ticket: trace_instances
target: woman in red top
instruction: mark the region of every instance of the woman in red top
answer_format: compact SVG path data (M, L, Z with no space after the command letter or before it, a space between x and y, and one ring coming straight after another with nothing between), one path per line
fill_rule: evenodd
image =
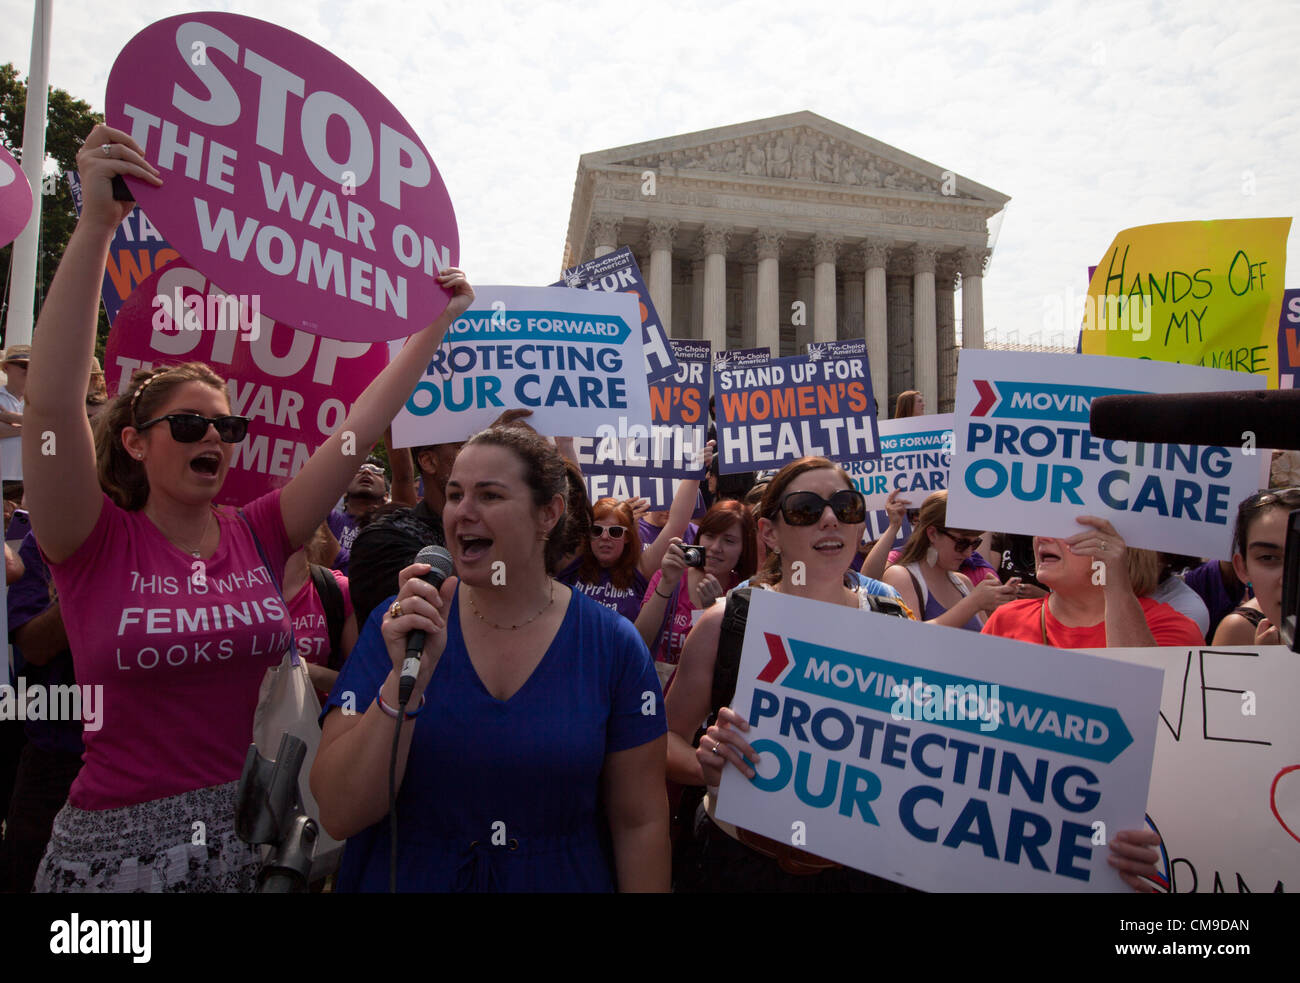
M984 633L1062 648L1143 647L1160 646L1203 645L1203 639L1195 623L1169 606L1145 596L1156 587L1159 570L1156 555L1147 550L1130 550L1108 520L1082 515L1077 521L1091 528L1067 539L1034 537L1036 577L1052 591L1047 598L1014 601L991 613L983 629Z

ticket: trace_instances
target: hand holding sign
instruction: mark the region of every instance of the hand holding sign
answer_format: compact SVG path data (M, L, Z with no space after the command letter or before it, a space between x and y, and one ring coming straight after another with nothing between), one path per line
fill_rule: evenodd
M125 132L100 124L91 131L77 155L78 169L82 187L82 209L78 224L112 233L135 206L134 202L117 201L113 196L112 179L119 176L131 175L158 187L162 185L161 173L144 158L143 149Z
M748 778L753 779L756 773L749 763L759 763L759 755L740 735L737 730L748 731L751 725L744 718L729 707L721 707L715 723L709 727L696 750L696 756L704 775L706 785L715 789L720 783L725 765L729 761Z

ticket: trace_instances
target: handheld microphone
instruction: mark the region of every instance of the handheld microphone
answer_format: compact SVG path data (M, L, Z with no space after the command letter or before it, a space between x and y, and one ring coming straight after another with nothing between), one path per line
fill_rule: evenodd
M420 662L427 635L426 631L417 628L408 635L405 658L399 680L399 705L404 708L410 698L418 674ZM426 546L420 550L415 559L415 563L428 564L433 568L421 578L435 588L440 590L447 577L453 573L453 563L451 555L445 548L438 546Z

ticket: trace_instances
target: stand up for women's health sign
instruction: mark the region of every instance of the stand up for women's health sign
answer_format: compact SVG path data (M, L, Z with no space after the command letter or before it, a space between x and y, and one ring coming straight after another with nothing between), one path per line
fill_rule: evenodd
M591 434L604 425L649 427L651 419L637 298L629 293L573 290L557 287L479 286L473 305L448 328L444 341L391 426L395 447L413 446L462 440L491 424L505 409L526 408L533 411L527 422L541 433L555 435Z
M1260 488L1268 454L1258 454L1252 443L1234 447L1150 443L1095 439L1089 425L1092 399L1106 395L1235 391L1265 388L1264 376L1127 358L966 350L960 360L956 401L956 444L951 467L947 522L954 528L980 529L1067 538L1087 528L1074 520L1084 514L1107 518L1128 545L1196 556L1229 559L1237 503Z
M752 781L734 767L725 768L716 808L718 818L806 851L926 891L1128 891L1108 860L1105 844L1116 831L1142 828L1163 674L1156 669L862 612L756 589L752 596L733 707L752 727L745 736L760 758Z
M457 265L458 237L450 199L427 150L404 118L372 84L330 52L276 25L232 13L183 14L154 23L137 34L118 56L108 80L106 118L110 124L131 134L163 176L162 188L128 177L133 194L168 240L194 266L232 292L259 295L267 315L295 329L351 341L381 341L407 336L437 317L451 297L434 279L441 268Z
M704 478L702 453L707 440L710 342L671 339L671 345L678 370L673 377L649 385L652 426L603 424L594 437L575 437L574 444L591 502L608 495L618 498L646 497L652 510L668 509L680 480Z
M720 473L735 473L776 468L806 455L821 455L840 462L876 457L880 454L868 360L862 357L811 360L806 356L792 356L740 368L715 360L713 378Z
M1279 388L1293 389L1300 388L1300 289L1289 289L1285 291L1281 318L1279 326L1278 341L1280 367L1279 376Z
M1300 715L1295 714L1294 697L1300 690L1300 660L1284 646L1262 647L1100 649L1096 654L1133 664L1164 669L1164 680L1147 812L1148 825L1163 838L1156 887L1175 893L1295 892L1300 889Z
M616 251L596 258L564 272L560 281L555 285L589 290L618 291L634 294L640 302L641 334L644 352L647 381L652 383L676 376L678 367L674 352L634 258L630 248L626 246Z
M233 462L216 501L240 506L273 488L283 486L342 423L353 402L390 360L390 344L340 341L298 331L259 315L252 297L226 294L204 275L180 260L151 275L127 300L112 327L105 352L105 376L111 396L123 391L136 368L201 360L226 380L232 414L250 417L249 435L234 447ZM354 447L359 464L370 448Z
M33 200L31 188L22 169L4 146L0 144L0 247L8 245L21 233L31 219Z

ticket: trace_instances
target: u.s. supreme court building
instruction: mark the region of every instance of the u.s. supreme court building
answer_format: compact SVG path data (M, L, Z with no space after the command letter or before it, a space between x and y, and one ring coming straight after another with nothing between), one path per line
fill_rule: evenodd
M1004 208L1010 197L810 112L801 112L585 154L580 158L563 262L565 268L629 245L638 260L663 323L672 337L710 340L713 350L766 347L775 355L802 353L809 342L865 338L881 417L891 416L898 393L912 388L923 392L928 412L951 412L956 379L955 290L961 277L963 347L984 347L982 277L989 254L988 220Z

